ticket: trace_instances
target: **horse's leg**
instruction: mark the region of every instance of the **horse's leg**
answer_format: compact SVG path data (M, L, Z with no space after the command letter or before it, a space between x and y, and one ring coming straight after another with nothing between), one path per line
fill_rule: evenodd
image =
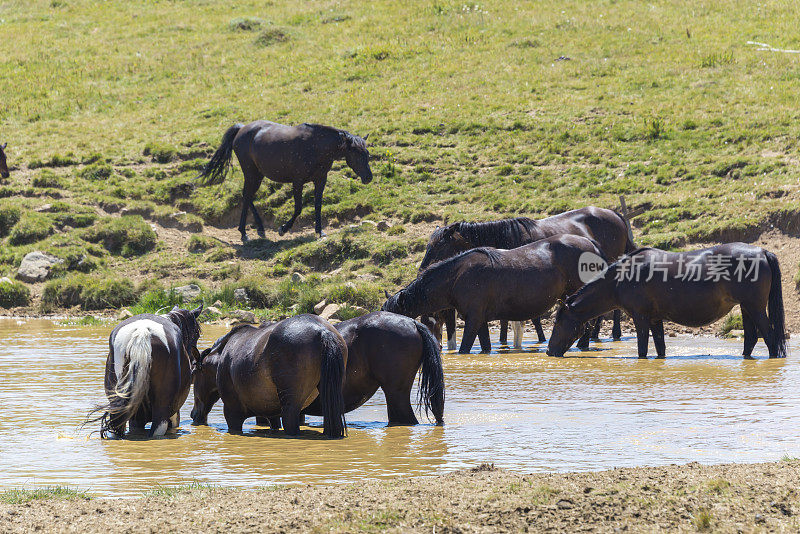
M180 412L178 411L170 417L167 431L171 431L173 432L177 430L177 429L180 425Z
M502 320L500 322L500 327L499 344L503 345L507 345L508 321Z
M238 228L242 236L242 242L247 241L246 228L247 216L248 210L252 209L256 222L260 229L259 235L263 235L263 226L253 204L255 195L262 182L263 178L255 166L249 163L241 164L244 177L244 183L242 193L242 211Z
M591 341L599 341L599 335L603 319L602 315L595 320L595 321L590 338Z
M466 354L470 353L479 329L481 323L477 321L473 320L468 316L465 321L465 325L461 345L458 352L461 354Z
M153 410L153 415L151 427L148 433L148 437L160 437L164 435L169 428L169 424L173 414L170 414L168 409L162 408L157 408Z
M251 199L250 206L251 212L257 227L257 235L262 239L266 238L264 226L263 222L252 200Z
M272 417L268 418L269 425L271 430L280 430L281 428L281 418L279 417Z
M612 339L616 341L621 339L622 335L621 330L621 310L615 309L613 313Z
M650 328L649 319L641 315L636 314L633 318L636 329L637 339L638 357L642 359L647 359L649 336Z
M546 337L543 330L541 319L537 317L532 321L536 331L538 339L537 343L542 343L546 342Z
M302 195L303 183L299 182L293 182L294 211L293 214L287 222L280 226L279 231L279 235L282 236L292 227L296 219L300 215L302 208Z
M456 310L453 309L442 311L447 332L448 346L448 350L456 350L457 346L457 341L455 333L456 327Z
M290 436L296 436L300 435L300 405L296 403L292 402L281 406L281 416L284 432Z
M579 350L584 351L588 349L593 330L592 324L588 323L584 325L584 332L582 336L577 341L576 345Z
M137 410L134 415L129 421L129 431L132 433L144 433L146 423L148 419L148 414L143 403Z
M756 312L750 310L749 313L751 319L767 345L770 358L777 358L777 348L774 342L774 337L772 334L767 314L763 309Z
M315 231L319 236L321 238L326 236L325 232L322 230L321 213L323 194L326 184L327 174L320 179L314 181L314 185L315 189L314 193L315 221Z
M523 336L524 328L524 321L512 321L513 337L513 345L515 349L521 349L522 347Z
M492 347L491 343L489 330L488 326L488 322L484 322L477 332L482 353L490 353Z
M256 425L261 426L270 426L270 418L261 416L257 416L255 419L256 421Z
M665 358L665 342L663 321L656 321L650 325L650 329L652 334L654 343L656 350L658 359L662 359Z
M410 388L405 388L395 389L382 387L387 403L387 412L390 425L417 425L418 421L414 413L410 400Z
M746 359L752 359L752 352L758 340L758 334L756 325L746 310L742 306L741 311L744 334L744 338L743 357Z
M233 434L241 434L244 421L247 419L241 408L232 402L223 404L223 412L228 428L228 433Z

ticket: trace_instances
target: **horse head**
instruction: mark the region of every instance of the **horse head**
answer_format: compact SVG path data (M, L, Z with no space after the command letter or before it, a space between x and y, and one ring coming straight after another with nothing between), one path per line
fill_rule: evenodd
M555 316L555 321L546 352L548 356L552 356L561 357L580 336L582 330L583 324L571 308L569 298L566 302L559 300L559 307Z
M447 259L467 250L476 247L466 239L459 230L459 223L455 223L450 225L437 228L430 237L420 268L424 269L433 264Z
M388 292L385 292L387 299L381 308L381 311L386 311L400 314L404 314L405 308L405 299L406 297L404 289L393 295L389 296Z
M6 143L0 146L0 175L3 178L8 178L10 174L8 169L7 164L6 156L4 150L8 144Z
M370 156L366 143L367 135L361 137L345 132L341 132L341 147L344 152L347 165L360 177L363 184L367 184L372 181L373 175L369 164Z

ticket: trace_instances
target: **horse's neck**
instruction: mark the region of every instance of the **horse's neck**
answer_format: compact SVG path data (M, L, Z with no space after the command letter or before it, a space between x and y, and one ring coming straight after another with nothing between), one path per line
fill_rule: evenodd
M612 287L613 280L603 280L584 291L581 295L579 300L572 305L572 309L579 319L584 322L604 314L616 308L617 304L616 295Z
M445 308L450 301L448 291L449 288L452 284L453 276L451 273L452 266L445 269L438 269L434 272L429 273L425 280L425 284L415 288L414 295L415 297L414 308L420 312L415 315L427 315L438 311Z

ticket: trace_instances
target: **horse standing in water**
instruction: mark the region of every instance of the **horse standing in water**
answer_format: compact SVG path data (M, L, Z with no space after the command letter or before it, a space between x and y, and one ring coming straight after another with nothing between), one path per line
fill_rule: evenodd
M603 253L591 239L573 235L558 235L510 250L495 249L486 247L473 249L433 265L421 273L417 279L387 300L381 309L413 317L432 314L442 310L454 308L465 318L465 329L459 353L469 353L477 334L483 352L490 352L491 346L487 321L498 320L520 321L532 317L538 317L555 305L558 300L574 292L583 285L579 272L580 256L588 251L603 259ZM588 334L584 342L588 345Z
M273 429L282 419L284 432L292 437L300 434L301 411L319 396L325 435L330 438L343 437L345 432L343 386L347 356L347 345L339 333L326 321L315 315L303 314L286 319L278 323L257 327L247 325L235 328L200 355L195 382L195 405L192 414L194 424L204 424L211 408L217 399L222 399L224 415L230 433L241 433L243 422L250 417L268 418Z
M110 350L106 365L105 386L108 403L94 410L103 414L92 421L101 421L101 437L106 437L109 432L118 437L123 437L128 422L131 431L143 431L147 422L152 422L148 437L158 437L178 427L180 419L179 410L188 396L191 380L191 362L197 358L196 344L200 335L200 327L197 319L202 310L202 305L194 310L184 310L176 307L166 315L140 314L127 319L114 328L109 339Z
M776 255L761 248L741 243L730 243L696 251L676 253L650 248L639 249L610 266L603 276L589 283L568 298L557 314L547 353L552 356L562 356L578 336L584 323L612 309L622 309L632 316L636 328L639 358L647 358L649 334L652 333L658 358L665 358L664 320L694 327L707 325L723 317L738 303L741 309L744 332L743 356L749 359L760 334L766 342L770 358L786 357L786 339L780 267Z
M6 156L4 151L7 146L7 142L6 144L0 145L0 177L5 178L3 179L10 177L9 169L8 169Z
M262 120L245 125L237 123L225 132L221 144L198 177L204 180L203 185L221 184L227 175L233 151L235 152L244 176L242 210L239 227L243 242L247 241L246 224L248 209L252 212L259 236L265 238L264 225L253 202L264 177L276 182L293 184L294 212L290 219L279 228L279 235L283 235L291 228L302 209L302 192L304 183L314 183L315 207L315 230L322 238L325 234L322 229L321 216L322 198L328 175L334 161L344 158L347 164L367 185L373 177L369 164L370 157L366 144L366 136L361 138L346 131L327 126L303 123L297 126L289 126Z
M488 247L503 249L513 249L549 237L565 234L582 236L593 240L607 258L613 260L635 248L629 238L627 224L621 215L613 210L594 207L585 207L542 219L536 220L525 217L478 223L460 222L437 228L431 235L420 268L420 272L433 264L473 248ZM455 311L445 310L437 315L446 323L448 338L448 349L455 350ZM621 338L620 313L615 312L612 333L613 340ZM501 325L500 343L505 343L507 339L507 322L503 321ZM534 322L540 342L545 340L540 321L534 317ZM520 325L515 325L515 345L521 333ZM599 318L595 331L599 331Z

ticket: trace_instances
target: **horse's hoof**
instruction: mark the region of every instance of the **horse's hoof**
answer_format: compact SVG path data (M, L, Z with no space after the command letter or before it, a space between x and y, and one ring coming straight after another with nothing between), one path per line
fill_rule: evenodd
M318 234L318 239L323 239L327 237L327 234L323 231L319 231Z
M280 227L278 231L278 235L281 236L282 236L286 233L286 229L284 227Z
M258 231L257 234L260 239L266 239L266 235L264 231L262 230L260 231Z
M249 239L244 233L241 237L241 238L242 243L246 243L250 240Z

